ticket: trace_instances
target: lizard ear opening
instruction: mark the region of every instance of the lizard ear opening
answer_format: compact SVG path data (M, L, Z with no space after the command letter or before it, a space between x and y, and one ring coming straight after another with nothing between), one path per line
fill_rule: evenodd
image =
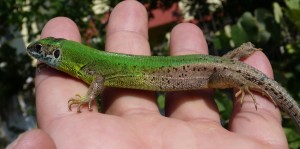
M60 56L60 49L56 49L53 53L53 55L56 59L57 58Z

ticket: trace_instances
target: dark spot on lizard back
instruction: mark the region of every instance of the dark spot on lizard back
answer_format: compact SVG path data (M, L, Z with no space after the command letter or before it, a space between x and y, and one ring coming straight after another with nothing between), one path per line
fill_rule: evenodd
M287 109L291 110L294 106L293 105L289 105L291 106Z
M263 85L264 83L262 81L258 81L257 84L259 85Z
M298 117L298 115L295 111L294 116L294 117Z
M154 81L156 79L153 77L152 76L151 81Z

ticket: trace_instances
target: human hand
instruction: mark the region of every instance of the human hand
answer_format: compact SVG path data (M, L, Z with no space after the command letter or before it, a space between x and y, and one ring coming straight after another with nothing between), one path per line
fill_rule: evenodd
M167 94L166 105L166 117L159 114L154 92L136 90L108 88L103 95L103 106L105 113L96 113L97 105L93 104L94 112L89 112L86 107L82 107L82 113L70 112L67 107L67 101L76 94L85 94L87 87L84 83L61 72L46 67L36 75L36 91L37 117L39 128L26 133L15 142L15 148L104 148L230 148L288 148L286 139L280 123L281 119L280 113L269 100L256 94L259 110L255 110L251 97L247 96L243 106L235 103L228 131L220 125L220 118L218 110L212 96L212 90L175 92ZM112 11L107 30L106 51L142 55L150 55L150 47L148 41L148 29L147 14L144 7L136 1L123 1ZM191 24L183 23L176 26L171 32L170 55L199 54L207 54L208 51L204 36L199 28ZM44 28L41 37L44 38L50 36L69 39L80 42L81 38L76 26L70 19L59 17L49 21ZM257 52L244 61L250 65L254 66L268 75L272 76L271 66L263 53Z

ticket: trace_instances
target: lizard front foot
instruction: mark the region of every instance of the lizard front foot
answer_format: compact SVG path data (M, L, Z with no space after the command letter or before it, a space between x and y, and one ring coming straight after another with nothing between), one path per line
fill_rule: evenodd
M82 105L88 103L88 110L91 111L92 111L91 104L93 99L92 99L87 96L82 96L78 94L76 94L74 98L71 98L68 102L68 107L71 112L72 108L72 105L76 105L78 106L77 108L77 112L80 113L81 111L80 109Z

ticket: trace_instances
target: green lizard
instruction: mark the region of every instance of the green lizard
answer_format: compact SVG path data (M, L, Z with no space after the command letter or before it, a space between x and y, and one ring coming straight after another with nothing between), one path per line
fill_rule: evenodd
M162 91L195 90L209 88L236 88L240 90L235 95L241 97L241 104L243 101L245 93L250 94L256 107L256 100L250 90L257 91L270 98L274 104L287 113L293 120L296 124L298 129L300 128L300 109L296 101L288 94L286 90L275 81L256 69L242 62L238 61L240 58L248 56L259 49L255 48L251 43L246 43L221 57L206 55L163 56L141 56L113 53L101 51L97 50L76 42L58 38L49 37L32 43L27 48L29 55L50 66L82 80L91 86L85 96L77 95L68 101L68 108L71 110L72 105L78 105L77 109L78 113L83 104L88 104L89 111L91 109L91 101L101 94L105 87L113 87L139 89L143 90Z

